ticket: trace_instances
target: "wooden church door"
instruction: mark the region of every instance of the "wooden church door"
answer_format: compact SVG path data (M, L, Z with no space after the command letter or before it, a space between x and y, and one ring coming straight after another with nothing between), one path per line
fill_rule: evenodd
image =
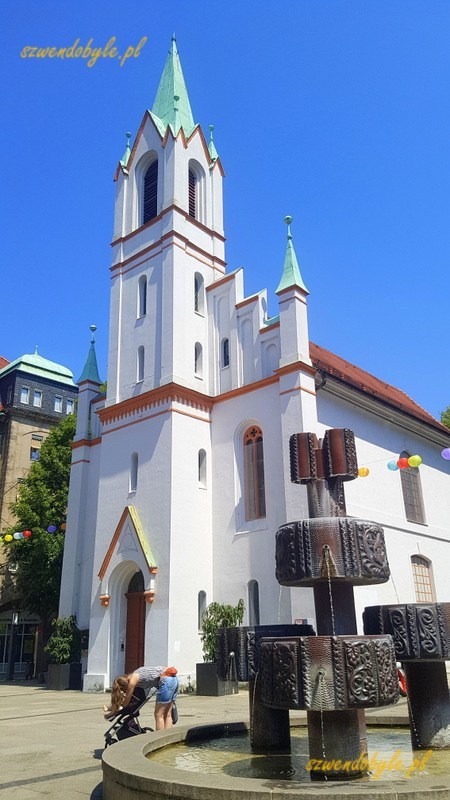
M125 673L130 673L139 667L144 665L145 620L144 580L141 570L132 577L126 595L127 603L126 639L125 660Z

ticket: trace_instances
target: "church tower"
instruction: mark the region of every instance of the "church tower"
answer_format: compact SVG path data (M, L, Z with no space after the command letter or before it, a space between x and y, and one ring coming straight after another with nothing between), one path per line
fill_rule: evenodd
M114 676L144 664L176 664L181 671L202 658L196 611L205 593L212 598L211 389L208 319L206 311L206 289L225 275L222 193L223 170L211 135L209 144L193 116L174 36L151 111L146 111L132 147L129 142L115 173L116 193L112 249L109 348L106 403L98 412L102 427L88 666L85 689L108 687Z
M175 384L201 392L209 392L205 296L206 287L225 273L222 195L223 171L212 138L209 147L200 126L195 125L174 36L152 109L145 113L133 146L128 145L116 172L116 199L111 274L111 310L107 407L122 402L136 395L164 385Z

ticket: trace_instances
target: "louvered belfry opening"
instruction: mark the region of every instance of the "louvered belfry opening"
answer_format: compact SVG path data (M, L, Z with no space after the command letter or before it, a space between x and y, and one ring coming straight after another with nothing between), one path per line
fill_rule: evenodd
M149 167L145 173L144 182L143 215L143 224L144 224L157 216L157 194L158 172L158 162L156 159Z
M266 517L265 498L264 473L263 438L261 429L255 425L245 431L243 443L244 445L244 468L246 520L250 520L262 518Z
M196 190L197 178L193 170L189 169L189 216L196 218Z

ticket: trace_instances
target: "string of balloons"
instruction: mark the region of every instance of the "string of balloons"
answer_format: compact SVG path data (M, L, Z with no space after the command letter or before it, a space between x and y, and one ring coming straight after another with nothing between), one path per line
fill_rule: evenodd
M409 467L419 467L422 463L422 459L420 455L413 455L409 457L401 457L392 459L387 462L387 468L391 471L396 471L399 469L405 469ZM361 477L366 477L369 475L370 471L366 465L358 469L358 475ZM444 448L441 452L441 456L446 460L450 461L450 447L448 448ZM383 459L368 463L378 463L385 460Z
M0 536L0 541L4 542L9 543L13 541L17 541L23 539L27 539L31 538L33 534L31 530L26 530L22 531L18 531L13 534L5 534L4 536ZM50 525L47 529L47 533L54 533L59 529L54 525ZM66 529L66 523L61 523L60 529L63 533Z

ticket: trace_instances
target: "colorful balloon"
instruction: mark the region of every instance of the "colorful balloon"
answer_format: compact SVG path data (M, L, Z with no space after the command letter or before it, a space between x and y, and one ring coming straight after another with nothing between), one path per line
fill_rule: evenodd
M21 532L16 532L13 534L13 538L16 540L22 539L23 537L23 533Z
M33 533L29 530L24 530L23 533L24 538L30 538L32 534Z
M367 477L369 474L369 469L366 467L360 467L358 470L358 475L361 477Z
M11 542L13 540L13 536L10 534L6 534L4 537L4 541L9 542Z
M47 532L52 533L56 532L57 528L55 527L57 526L51 525L47 527Z
M63 532L66 530L66 523L62 523L60 527Z
M446 448L441 451L441 456L446 460L450 460L450 448Z
M408 459L409 458L399 458L397 461L397 465L400 469L404 469L408 467L409 466Z
M396 461L392 460L388 462L387 466L389 470L394 471L398 470L398 466Z
M422 458L418 455L413 455L408 458L408 465L411 467L419 467L422 462Z

